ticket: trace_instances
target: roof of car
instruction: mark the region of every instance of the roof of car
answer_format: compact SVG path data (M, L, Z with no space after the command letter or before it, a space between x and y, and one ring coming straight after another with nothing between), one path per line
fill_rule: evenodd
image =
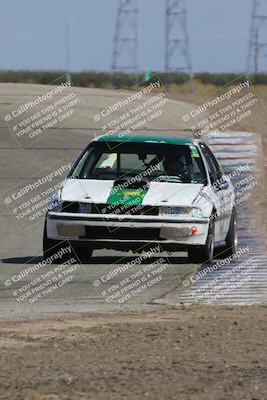
M138 135L134 136L128 135L124 136L120 136L110 135L107 134L96 138L95 140L99 141L114 142L125 142L125 141L129 142L140 143L162 143L166 144L183 145L188 145L193 144L194 140L195 139L189 138L180 138L173 136L144 136Z

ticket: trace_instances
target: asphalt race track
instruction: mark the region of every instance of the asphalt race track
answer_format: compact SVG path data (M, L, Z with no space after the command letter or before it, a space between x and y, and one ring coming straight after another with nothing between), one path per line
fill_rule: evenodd
M74 89L80 100L75 117L71 118L66 126L58 126L48 130L48 134L42 139L32 144L26 149L27 143L17 143L7 126L3 116L12 109L19 109L20 105L48 91L48 87L39 85L7 84L0 84L0 101L2 113L1 124L1 167L1 190L2 198L0 216L1 235L0 294L1 299L0 318L11 318L38 317L54 313L101 312L112 312L123 309L132 309L137 310L158 307L150 302L154 299L160 297L171 289L181 285L180 281L185 273L194 271L195 266L185 264L185 254L179 255L173 261L172 268L166 276L169 283L145 293L138 300L134 300L132 305L120 305L108 304L103 297L97 293L91 282L103 270L107 270L113 263L120 264L133 259L132 254L103 250L95 251L90 264L82 266L81 270L75 273L74 280L60 293L50 297L45 301L30 307L18 303L3 283L15 271L25 269L25 263L33 264L41 260L42 242L43 218L35 225L29 227L24 231L23 226L17 224L16 219L6 206L4 200L8 191L33 175L62 159L66 159L73 162L80 152L93 137L102 133L101 128L94 120L92 116L108 105L127 97L127 92L91 89ZM168 105L168 118L156 122L147 128L151 134L175 133L178 123L181 130L186 126L180 123L182 114L190 110L190 105L171 101ZM126 256L132 257L126 260Z
M42 261L42 244L43 218L38 218L38 222L23 226L23 220L18 222L8 203L9 194L15 187L19 187L30 178L41 176L42 171L62 160L72 163L90 140L103 132L98 118L102 111L111 105L128 97L128 92L96 89L72 89L79 101L75 105L75 112L68 114L63 122L47 128L43 136L31 141L25 141L26 134L18 140L13 136L18 128L13 126L6 116L13 110L23 110L21 106L48 91L48 86L16 84L0 84L1 129L0 164L1 193L2 197L0 205L1 247L0 278L0 317L5 319L34 318L63 313L98 313L124 311L137 311L145 309L155 309L167 304L176 304L181 301L192 302L192 295L187 291L181 295L182 282L195 273L196 265L186 264L186 253L178 253L171 256L164 254L168 262L160 285L156 285L134 297L130 303L118 304L106 301L102 293L109 288L110 283L115 286L119 283L116 277L99 291L95 287L99 277L116 266L131 262L136 258L130 253L123 253L107 250L95 251L89 264L81 266L73 275L72 281L64 286L64 290L59 290L46 298L31 305L16 300L15 296L6 283L10 277L30 266ZM172 134L187 128L181 116L190 111L190 105L169 100L162 115L146 124L139 132L159 135ZM245 236L250 244L253 240L254 257L260 260L254 275L261 278L255 284L259 283L266 289L266 273L263 269L262 250L257 237ZM242 297L242 302L266 301L266 297ZM29 277L25 277L25 285L29 284ZM249 143L255 145L254 136ZM116 119L116 111L113 111L113 118ZM254 290L252 285L249 289L249 293ZM149 261L157 261L156 256ZM227 302L232 302L228 295ZM39 106L35 106L36 114ZM213 274L209 279L215 279ZM183 132L184 137L189 133ZM34 276L38 278L38 271ZM42 103L39 109L44 108ZM63 97L59 94L58 99Z

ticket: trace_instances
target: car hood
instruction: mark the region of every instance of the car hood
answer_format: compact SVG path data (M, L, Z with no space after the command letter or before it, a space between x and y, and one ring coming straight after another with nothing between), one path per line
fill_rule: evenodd
M203 188L203 184L170 183L164 182L151 182L148 188L123 188L119 190L114 189L114 181L108 180L67 179L62 190L62 201L79 202L84 202L100 204L125 204L132 200L133 204L139 204L157 206L188 206L192 205L194 201Z

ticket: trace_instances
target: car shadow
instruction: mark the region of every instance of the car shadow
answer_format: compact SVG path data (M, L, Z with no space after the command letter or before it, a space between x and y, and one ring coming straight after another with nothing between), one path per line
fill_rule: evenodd
M121 264L125 264L130 262L136 259L142 255L140 253L135 255L127 256L93 256L87 261L81 262L81 264L92 265L96 265ZM26 256L24 257L18 257L4 258L0 260L4 264L36 264L44 260L42 256ZM182 257L174 256L166 256L163 254L156 257L155 256L145 260L142 260L142 264L150 264L160 259L161 258L165 258L169 264L188 264L187 257L181 256Z
M1 263L8 264L35 264L43 260L43 257L41 256L27 256L23 257L17 257L5 258L1 259Z
M135 260L136 259L142 255L140 254L135 254L137 255L129 256L109 256L105 257L101 256L91 257L87 264L125 264ZM141 264L145 265L146 264L150 264L160 259L161 258L165 258L169 264L186 264L187 262L187 257L183 257L159 255L160 256L155 257L155 256L145 260L144 261L143 259Z

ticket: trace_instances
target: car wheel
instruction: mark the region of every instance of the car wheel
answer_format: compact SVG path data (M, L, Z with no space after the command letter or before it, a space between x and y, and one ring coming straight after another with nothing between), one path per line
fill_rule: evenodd
M211 260L213 258L214 250L214 223L210 222L207 238L205 245L194 249L194 248L189 249L188 254L188 259L190 263L204 263Z
M93 249L85 247L77 246L74 245L73 248L74 252L78 259L81 263L87 263L91 257L93 253Z
M43 256L44 260L48 260L51 257L57 252L60 241L55 240L47 238L47 225L45 221L45 224L43 234ZM52 263L56 263L54 262L52 261Z
M229 229L225 240L225 246L217 248L216 251L216 258L220 258L223 259L233 255L236 252L238 243L237 230L237 215L235 210L233 210L232 213L230 221Z

